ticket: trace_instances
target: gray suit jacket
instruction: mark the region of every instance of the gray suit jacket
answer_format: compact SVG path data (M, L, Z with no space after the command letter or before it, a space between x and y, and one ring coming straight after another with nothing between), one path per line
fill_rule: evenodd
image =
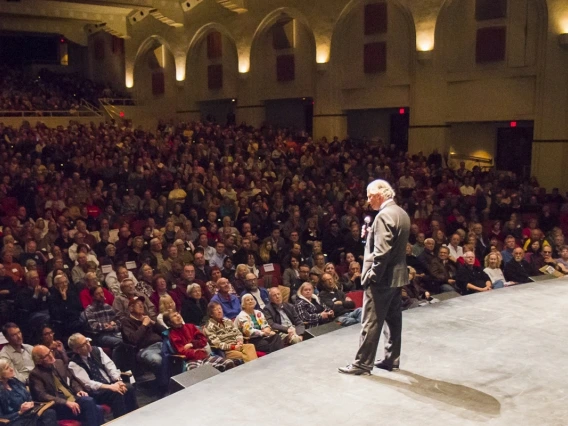
M393 202L390 202L379 211L367 236L362 273L362 283L363 287L373 284L383 287L400 287L408 284L408 273L406 261L406 246L408 242L410 226L410 219L406 212Z

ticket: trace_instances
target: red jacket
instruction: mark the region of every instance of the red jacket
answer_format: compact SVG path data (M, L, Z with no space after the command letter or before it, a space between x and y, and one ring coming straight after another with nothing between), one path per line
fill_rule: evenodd
M208 354L204 351L195 349L203 349L207 344L207 339L203 333L201 333L197 327L192 324L186 323L181 327L176 329L172 328L170 329L169 338L172 345L179 354L184 356L189 360L201 360L207 358ZM193 344L193 348L189 349L184 349L184 346L189 343Z

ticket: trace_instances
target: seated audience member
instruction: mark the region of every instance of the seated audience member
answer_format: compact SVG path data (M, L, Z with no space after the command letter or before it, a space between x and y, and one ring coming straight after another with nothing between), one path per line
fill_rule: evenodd
M154 291L153 284L153 276L154 276L152 267L149 264L145 263L140 267L138 278L138 284L134 286L137 292L145 297L150 297Z
M277 287L272 287L269 291L270 303L266 304L264 311L265 317L270 327L274 330L278 331L286 344L291 345L302 341L305 328L303 323L295 309L294 305L284 302L282 296L280 289Z
M464 253L464 265L460 266L456 274L456 282L457 288L459 288L463 295L492 290L492 285L489 277L480 267L474 266L475 258L475 254L471 251Z
M121 284L126 278L131 279L135 286L136 286L138 282L133 273L128 270L124 265L118 265L116 269L111 272L106 276L105 281L109 290L116 296L121 292Z
M50 296L48 299L49 310L51 321L57 321L61 324L63 335L67 336L81 330L83 326L80 316L83 310L77 291L69 286L69 281L66 275L57 275L54 279L54 286L50 290Z
M564 245L560 250L560 257L556 259L556 261L557 263L562 265L566 268L568 268L568 245Z
M100 347L92 346L89 339L81 334L77 333L70 336L68 342L69 348L74 352L69 363L69 368L80 383L90 394L97 404L110 406L115 419L138 408L135 390L131 384L122 382L121 373L113 362Z
M177 310L175 302L169 294L164 294L166 295L161 296L159 300L159 306L158 311L159 313L155 321L161 326L165 328L170 328L166 326L163 320L163 315L168 312L177 312Z
M71 274L72 269L70 270L68 265L64 263L64 259L59 255L53 259L53 269L47 274L46 279L46 284L49 289L53 286L53 278L57 275L56 271L60 271L66 275L71 281Z
M540 272L536 271L533 266L525 260L525 254L523 249L519 247L516 247L513 252L513 259L506 263L504 270L504 276L507 282L518 284L533 282L530 278L532 276L540 275Z
M77 258L77 264L73 268L71 272L71 281L73 285L78 291L82 290L85 286L85 277L89 270L89 262L86 254L80 253Z
M29 383L30 390L34 401L41 402L54 401L53 409L57 412L57 420L71 419L80 421L83 426L98 426L104 424L104 415L102 407L98 406L93 398L89 396L85 389L61 360L56 360L49 349L41 344L33 348L32 355L36 366L30 374Z
M448 243L447 247L449 251L449 255L454 261L461 257L463 257L463 248L459 245L461 242L461 238L459 234L455 233L451 236L449 244Z
M6 271L4 266L0 263L0 324L3 324L7 322L12 318L13 313L13 303L18 289L12 278L6 275Z
M27 385L29 374L34 369L34 364L32 356L32 345L24 344L22 333L17 324L8 321L2 328L2 333L7 342L0 352L0 359L9 360L15 371L15 378Z
M1 257L2 259L2 263L4 266L6 275L12 278L16 285L21 286L23 283L25 272L21 265L17 263L12 251L5 247L2 251Z
M321 278L321 284L322 290L318 295L319 298L322 304L329 307L333 310L335 320L343 326L353 325L361 322L362 308L355 308L355 303L340 290L330 274L324 273Z
M408 265L409 275L409 283L401 288L402 305L402 310L412 309L421 306L427 305L431 297L429 292L425 288L421 286L420 281L421 280L416 274L416 270L412 267Z
M94 338L97 345L113 349L113 359L117 359L117 351L122 347L123 343L122 337L120 333L120 320L115 310L110 305L105 302L103 287L93 287L90 291L93 301L85 310L85 316L89 328L94 334Z
M176 352L186 358L188 369L196 368L204 364L208 364L220 371L223 372L236 366L235 362L231 359L222 357L215 355L211 355L206 336L193 324L184 323L180 314L176 312L173 312L164 314L164 323L170 328L169 335L169 339Z
M210 280L211 274L211 269L206 260L204 256L203 250L196 249L194 256L195 279L205 283Z
M525 253L525 258L532 266L535 271L539 271L544 265L544 261L542 253L542 244L540 240L537 239L533 240L528 240L525 244L527 247Z
M289 263L283 273L282 278L282 284L289 289L291 293L295 292L301 284L300 277L300 256L296 256L292 255L289 259L290 259Z
M505 239L505 246L501 253L502 260L504 265L506 265L509 261L513 259L513 252L516 246L516 242L515 237L511 235L507 235Z
M428 271L431 261L436 258L435 247L435 242L433 238L427 238L424 242L424 249L421 254L417 257L420 262L425 270Z
M314 286L308 282L304 282L298 290L295 305L299 316L307 328L308 328L329 322L334 318L334 314L333 310L323 305L320 301L317 295L313 294L314 290Z
M39 344L47 347L52 350L54 357L63 361L67 366L69 359L67 353L63 344L60 340L55 340L55 334L52 328L48 325L44 325L41 330Z
M187 288L190 284L197 283L201 286L202 294L205 299L209 301L212 296L207 287L206 283L210 278L206 280L202 281L196 278L196 269L194 265L188 264L190 265L184 265L181 276L176 282L176 289L171 288L177 295L178 300L183 301L187 296Z
M257 351L268 353L276 351L283 348L284 342L278 333L271 328L266 320L262 312L254 309L256 302L254 298L251 294L244 294L241 299L242 306L242 310L235 319L235 323L245 338L249 343L254 344Z
M87 308L92 302L91 289L100 287L100 283L97 278L95 272L88 272L85 277L85 281L86 287L79 293L79 297L81 301L83 308ZM105 303L112 306L114 299L114 295L109 291L105 288L103 288Z
M220 304L223 308L224 316L232 320L234 320L241 311L241 304L238 297L230 293L230 284L227 278L220 278L217 282L217 294L211 298L211 302L215 302Z
M0 418L8 420L10 425L17 426L24 426L29 424L33 424L39 426L58 426L56 412L52 409L46 409L40 417L30 417L29 410L34 409L34 403L30 394L24 383L16 378L14 369L9 360L0 358Z
M175 291L169 291L167 288L167 282L163 275L159 274L154 276L153 282L153 286L155 290L151 295L150 300L154 305L157 311L159 309L160 298L163 296L168 295L175 301L177 311L181 308L181 303L180 299Z
M254 345L249 343L244 343L244 339L242 334L234 322L224 316L222 306L218 303L214 302L210 302L207 309L209 319L203 329L203 332L208 339L212 348L224 351L226 358L231 359L243 360L244 362L248 362L258 358Z
M449 259L449 250L445 245L439 248L437 257L431 259L428 270L428 274L425 279L430 280L430 286L426 287L430 293L436 294L440 292L444 292L457 291L456 286L455 276L457 272L457 264Z
M121 330L124 342L134 346L138 351L137 358L141 360L146 366L152 370L158 379L160 390L162 393L167 383L163 383L164 379L162 360L162 341L161 334L166 328L159 325L145 313L145 299L142 295L129 300L129 316L121 319Z
M235 270L235 277L232 284L237 294L242 294L246 289L245 280L246 282L246 277L249 271L246 264L238 264Z
M247 273L245 283L245 291L241 295L247 294L251 294L254 298L256 302L255 309L258 310L262 310L269 303L269 299L268 292L265 288L258 288L258 282L257 277L252 273Z
M209 265L211 268L216 267L220 268L219 269L223 267L223 262L226 256L225 251L225 244L221 241L217 241L215 244L215 252L211 257L209 260Z
M359 263L354 261L349 264L348 272L344 274L344 283L343 285L344 291L354 291L362 289L361 278L361 267Z
M488 275L491 281L493 289L497 289L502 288L506 285L506 281L501 267L501 259L499 253L489 253L485 258L484 262L485 268L483 271Z
M542 248L543 266L548 266L559 272L563 274L568 274L568 269L563 264L556 261L552 257L553 250L551 246L546 246Z
M214 265L211 269L211 279L205 283L208 291L212 295L216 294L217 289L216 287L216 283L218 279L222 277L222 273L220 268Z
M31 271L26 274L25 282L26 286L18 291L15 298L14 309L17 314L19 319L24 327L24 329L27 324L29 328L35 328L40 325L49 322L49 309L48 302L50 295L49 288L41 287L40 283L40 279L37 271Z
M133 281L127 278L120 285L121 293L116 296L112 306L116 312L119 319L130 316L130 300L138 298L143 302L145 315L148 315L151 319L156 319L156 311L155 306L151 301L135 291L135 285Z
M207 302L203 296L202 298L201 285L195 283L188 286L187 289L188 297L183 301L180 313L185 322L199 326L203 325L207 319Z
M348 291L344 289L344 285L346 281L341 275L341 277L337 274L335 265L331 262L327 262L324 268L324 273L330 274L333 280L333 281L337 288L343 291Z

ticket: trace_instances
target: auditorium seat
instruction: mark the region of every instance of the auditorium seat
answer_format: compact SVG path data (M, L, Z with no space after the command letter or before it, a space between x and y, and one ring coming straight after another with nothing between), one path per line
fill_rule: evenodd
M356 309L357 308L362 307L363 303L363 293L362 289L357 291L352 291L345 294L346 297L348 297L354 301Z
M277 263L273 263L271 264L266 264L262 265L259 269L259 277L271 276L273 281L272 282L271 286L279 285L282 281L282 275L280 265L276 264ZM267 265L271 265L273 270L269 271L266 271L267 268L270 269Z

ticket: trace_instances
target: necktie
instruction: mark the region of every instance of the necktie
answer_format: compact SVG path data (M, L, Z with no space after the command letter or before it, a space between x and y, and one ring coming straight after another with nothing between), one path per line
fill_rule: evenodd
M58 375L54 372L53 375L54 380L55 384L57 390L62 393L67 401L75 402L75 398L71 392L69 390L59 379Z
M99 367L95 362L92 357L89 356L87 359L88 366L90 370L90 378L95 381L104 384L110 384L108 380L106 379L105 378L101 371Z

